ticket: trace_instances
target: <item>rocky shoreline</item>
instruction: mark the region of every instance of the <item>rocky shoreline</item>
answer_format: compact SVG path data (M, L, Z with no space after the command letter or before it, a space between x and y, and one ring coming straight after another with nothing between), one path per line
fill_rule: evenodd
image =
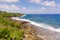
M28 25L28 30L26 30L26 34L29 34L24 36L29 36L24 39L25 40L44 40L42 38L38 37L36 33L34 32L37 32L33 29L33 25L28 22L24 21L22 21L26 24L23 25L27 27Z
M24 36L23 40L44 40L42 38L38 37L36 33L34 32L37 32L33 29L33 25L26 21L17 21L23 24L22 28L21 28L24 32Z
M26 40L33 40L34 39L34 40L36 39L36 40L60 40L59 36L60 37L60 33L59 32L56 32L52 30L49 30L49 29L45 29L46 28L39 27L32 24L29 22L28 21L24 21L20 19L18 20L17 19L14 19L14 20L21 21L23 25L24 24L25 27L28 27L28 30L25 29L27 33L27 32L31 34L33 34L34 37L31 36L33 39L30 38L30 36L28 35L29 37L26 37L31 39L26 39ZM34 39L34 38L36 38ZM30 29L29 28L30 28ZM28 31L29 30L29 31Z
M31 33L33 33L33 36L36 36L34 38L38 38L36 40L60 40L59 36L60 37L60 33L47 29L41 27L38 27L30 23L25 21L22 21L22 22L26 22L26 24L23 25L30 27L30 31L29 32L31 31ZM30 40L29 38L28 40ZM28 30L29 30L29 29ZM34 40L35 40L35 39Z
M36 35L41 38L45 40L60 40L60 33L47 29L40 27L39 27L32 25L32 29L35 30Z

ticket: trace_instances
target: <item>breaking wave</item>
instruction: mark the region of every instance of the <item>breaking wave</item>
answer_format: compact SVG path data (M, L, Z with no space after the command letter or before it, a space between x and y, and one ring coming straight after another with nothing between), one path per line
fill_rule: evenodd
M47 29L58 32L60 33L60 29L56 28L54 28L54 27L44 23L37 23L33 21L31 21L27 19L21 19L18 17L13 17L10 19L15 20L25 21L29 22L34 25L38 27L41 27Z

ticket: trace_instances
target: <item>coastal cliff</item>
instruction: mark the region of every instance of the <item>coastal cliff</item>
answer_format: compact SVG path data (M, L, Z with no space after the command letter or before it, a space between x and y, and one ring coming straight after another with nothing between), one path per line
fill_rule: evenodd
M32 26L28 25L30 23L28 22L22 21L12 20L11 17L19 17L23 15L24 14L17 13L13 13L1 12L0 10L0 40L44 40L42 39L37 37L37 34L36 36L34 29L33 31Z

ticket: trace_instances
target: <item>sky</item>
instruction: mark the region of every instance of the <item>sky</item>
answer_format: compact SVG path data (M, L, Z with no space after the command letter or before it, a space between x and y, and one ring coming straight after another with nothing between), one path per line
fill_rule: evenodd
M3 11L11 12L16 13L14 12L18 13L31 14L60 14L60 0L0 0L0 10Z

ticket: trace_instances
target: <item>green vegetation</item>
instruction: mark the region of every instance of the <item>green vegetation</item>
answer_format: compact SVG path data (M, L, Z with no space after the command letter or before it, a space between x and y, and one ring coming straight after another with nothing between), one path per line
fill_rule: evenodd
M11 20L10 17L18 17L23 15L24 14L14 13L16 14L12 13L2 12L0 10L0 40L22 40L24 36L24 33L22 29L20 29L20 25L21 26L23 25L21 23L14 20Z
M29 23L24 21L22 22L23 21L12 20L11 17L19 17L23 15L24 14L17 13L13 13L1 12L0 10L0 40L38 40L39 39L40 40L36 35L32 29L32 27L29 27L31 26L25 23Z
M1 12L0 10L0 16L5 17L19 17L23 15L24 14L17 13L13 13Z
M12 29L13 28L9 28L5 27L7 28L0 28L0 38L2 39L11 40L15 40L13 39L17 40L21 40L23 36L23 31L20 30L19 32L19 30L14 28Z

